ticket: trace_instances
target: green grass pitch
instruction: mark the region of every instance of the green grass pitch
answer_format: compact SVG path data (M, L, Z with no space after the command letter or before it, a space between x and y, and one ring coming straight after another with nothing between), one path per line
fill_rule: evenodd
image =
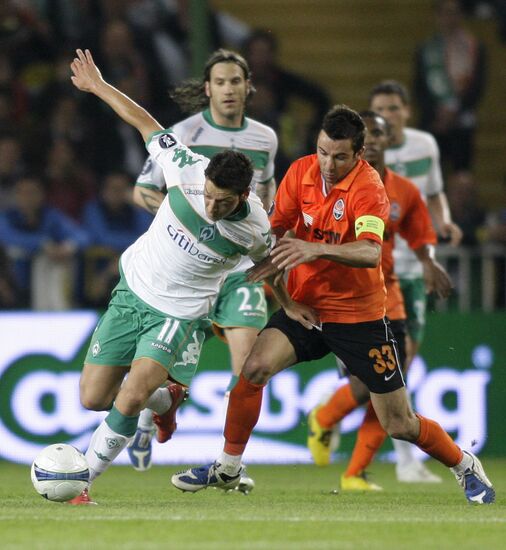
M149 472L139 473L128 467L113 467L93 485L92 495L100 505L75 507L46 501L37 495L31 485L29 467L0 462L0 545L1 549L108 549L137 550L165 548L186 550L287 549L451 549L506 548L506 460L484 459L484 465L497 490L497 503L487 506L468 505L451 474L438 464L429 464L434 471L444 476L444 483L434 485L408 485L395 482L393 465L375 463L372 468L373 479L386 489L381 493L330 493L336 487L344 465L338 464L323 468L304 465L269 466L250 466L247 473L256 480L256 489L248 496L211 489L194 494L178 492L170 483L169 478L179 467L153 467Z

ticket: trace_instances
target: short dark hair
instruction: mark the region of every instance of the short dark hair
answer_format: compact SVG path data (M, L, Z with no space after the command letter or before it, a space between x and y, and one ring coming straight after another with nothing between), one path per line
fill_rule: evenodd
M323 120L322 125L322 130L333 140L338 140L351 139L353 152L356 153L361 150L364 144L365 133L366 129L363 121L357 112L345 105L335 105L328 111Z
M383 121L386 127L390 129L390 125L387 120L383 115L381 115L375 111L373 111L370 109L365 109L364 111L360 111L359 115L361 119L370 118L378 118Z
M232 150L227 150L218 153L212 157L205 171L205 176L215 184L218 188L230 190L239 195L247 191L251 184L253 173L253 166L251 161L247 156L240 152Z
M369 105L375 96L383 94L390 95L396 95L400 98L404 105L409 105L410 101L410 97L406 87L398 81L392 80L383 80L372 88L369 94Z
M245 80L250 80L251 76L251 72L248 64L242 55L230 50L220 48L211 54L205 65L202 80L194 79L189 79L184 81L169 93L170 98L175 101L183 112L192 114L201 111L209 106L209 99L205 92L205 83L210 81L212 68L219 63L234 63L242 69ZM255 92L254 88L250 83L249 97Z

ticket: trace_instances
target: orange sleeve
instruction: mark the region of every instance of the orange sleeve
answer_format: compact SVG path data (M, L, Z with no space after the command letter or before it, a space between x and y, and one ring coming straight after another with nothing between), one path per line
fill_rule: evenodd
M399 227L399 233L408 243L410 248L414 250L424 245L437 243L437 238L427 206L423 200L420 192L416 186L410 182L404 182L407 184L403 188L403 193L405 189L406 207L406 213Z
M382 225L382 232L375 231L373 232L363 231L357 236L357 240L367 239L372 240L381 245L383 241L383 234L388 220L390 209L390 204L384 187L378 176L378 181L366 186L359 187L354 199L354 217L358 222L362 218L374 218L378 220L378 225Z
M301 178L300 161L295 161L290 167L281 182L276 193L274 201L274 207L269 217L273 232L277 229L282 229L286 232L296 226L300 213L299 196L298 189Z

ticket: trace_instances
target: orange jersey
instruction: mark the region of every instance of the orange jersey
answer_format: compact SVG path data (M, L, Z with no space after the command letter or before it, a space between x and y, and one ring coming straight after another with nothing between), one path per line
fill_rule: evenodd
M418 189L412 182L390 170L386 168L384 180L385 189L390 202L390 215L385 229L382 253L382 266L387 292L386 314L391 320L405 319L406 315L403 298L398 279L394 272L394 265L393 252L395 241L395 233L399 233L408 243L411 249L416 249L426 244L435 244L437 240L428 209Z
M364 239L370 239L382 245L383 224L388 221L389 205L385 189L378 174L367 162L360 160L352 171L325 196L323 190L323 182L316 154L294 161L279 186L270 220L272 228L294 229L296 238L313 243L342 244ZM288 289L293 299L316 308L322 322L353 323L376 320L384 317L386 292L380 264L374 268L356 268L325 259L319 259L313 262L301 264L289 272Z

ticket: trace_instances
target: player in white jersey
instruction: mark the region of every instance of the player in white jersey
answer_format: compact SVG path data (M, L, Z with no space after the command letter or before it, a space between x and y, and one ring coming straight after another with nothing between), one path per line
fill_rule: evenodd
M437 231L441 237L448 239L451 245L457 246L462 238L462 231L452 220L444 188L439 157L439 150L435 139L430 133L406 127L410 116L409 95L404 86L396 81L386 80L373 87L369 95L369 108L383 116L391 126L392 143L385 153L387 167L411 180L418 187L426 201ZM395 271L399 278L406 308L408 333L406 362L407 368L419 350L423 337L427 301L424 283L422 266L403 238L397 237L394 253ZM393 440L397 456L397 476L400 482L434 482L442 480L433 474L419 461L412 454L413 446L405 441Z
M244 58L235 52L219 49L210 56L204 69L202 82L194 81L185 82L172 93L172 97L186 111L193 111L204 106L204 109L174 125L172 129L179 139L193 151L210 158L218 152L229 149L241 151L252 161L254 172L251 189L261 199L266 211L270 207L276 188L274 177L274 161L277 148L277 136L271 128L257 121L244 116L245 105L252 88L249 68ZM252 266L250 259L244 258L239 265L227 276L211 316L215 332L223 336L229 345L231 358L232 376L227 392L232 389L257 336L267 321L267 310L263 285L246 281L245 270ZM149 156L134 188L134 201L154 214L164 197L165 181L161 167ZM153 423L151 411L146 410L141 413L138 429L128 451L134 469L145 472L151 465ZM157 439L163 441L158 426ZM245 481L238 486L248 488Z
M256 262L268 259L271 246L269 222L259 200L248 192L252 176L251 162L240 152L226 151L213 157L211 161L190 151L141 107L103 80L89 51L77 50L77 56L71 64L73 84L80 90L92 93L104 101L125 121L139 130L153 159L162 166L169 190L149 230L124 252L121 258L122 279L114 291L107 311L101 319L91 341L80 380L80 398L84 407L94 410L111 410L93 434L86 456L90 470L90 483L107 468L134 435L140 411L147 406L162 415L172 406L172 393L162 385L169 379L187 386L195 372L204 336L203 329L225 275L245 254ZM288 315L310 328L317 320L311 308L292 301L282 283L273 284L273 291ZM85 504L91 503L87 489L74 503Z

